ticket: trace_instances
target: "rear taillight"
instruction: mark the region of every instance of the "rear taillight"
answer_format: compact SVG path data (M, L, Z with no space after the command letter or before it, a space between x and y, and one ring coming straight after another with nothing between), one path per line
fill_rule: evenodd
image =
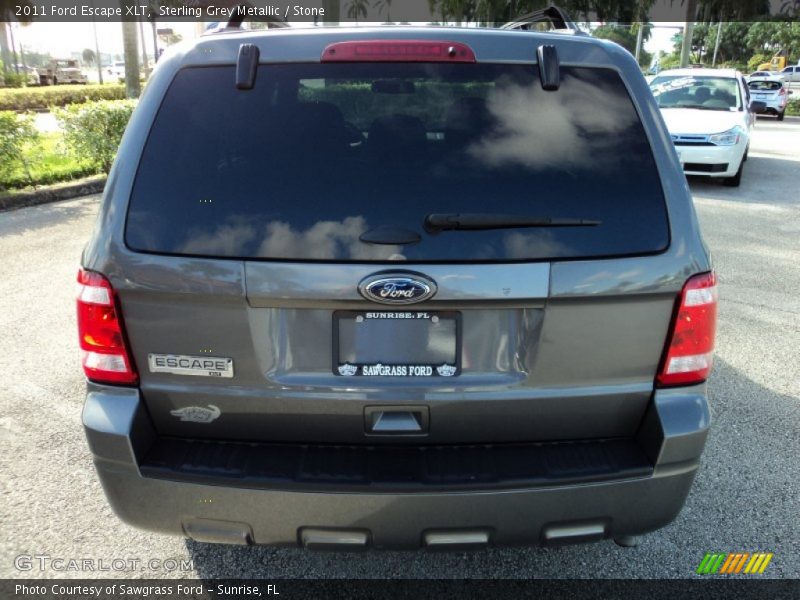
M783 87L781 87L778 93L781 97L782 96L786 95L786 89Z
M657 384L661 386L699 384L707 379L712 367L716 323L717 303L717 288L715 274L711 272L692 277L684 285L676 311L664 358L657 377Z
M114 291L109 281L101 274L81 269L78 274L78 287L77 307L79 339L82 356L82 363L85 374L88 379L94 382L131 385L137 383L138 377L127 348L121 315L118 310Z

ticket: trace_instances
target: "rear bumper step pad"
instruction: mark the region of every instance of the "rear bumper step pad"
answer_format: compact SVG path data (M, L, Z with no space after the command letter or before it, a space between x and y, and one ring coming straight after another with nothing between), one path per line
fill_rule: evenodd
M278 444L226 442L168 438L160 438L153 445L140 466L141 474L146 477L205 484L264 489L402 491L446 491L558 485L649 476L654 468L634 439L626 439L516 444L428 446Z

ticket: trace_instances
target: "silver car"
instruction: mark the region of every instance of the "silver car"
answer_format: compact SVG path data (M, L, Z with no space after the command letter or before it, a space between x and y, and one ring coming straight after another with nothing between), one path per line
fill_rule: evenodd
M780 73L781 78L788 83L793 83L800 82L800 64L795 66L788 66L783 69Z
M778 77L773 76L771 77L761 77L753 78L748 81L748 86L752 100L764 102L765 107L761 114L768 114L776 116L778 121L783 121L789 96L793 93L783 79Z
M676 518L691 488L710 425L706 383L711 368L718 288L680 163L652 95L633 57L617 45L577 34L406 26L221 32L175 48L160 60L125 133L79 273L78 322L87 390L83 421L99 477L115 514L131 525L206 542L297 545L313 548L448 548L615 540L625 546Z

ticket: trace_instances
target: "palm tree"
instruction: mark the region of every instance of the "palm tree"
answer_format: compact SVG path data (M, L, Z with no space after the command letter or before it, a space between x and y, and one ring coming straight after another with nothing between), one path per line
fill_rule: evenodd
M88 48L87 48L82 51L82 60L84 64L91 65L95 65L96 56L94 51Z
M684 28L680 59L680 67L687 67L690 59L691 45L693 34L694 24L697 13L697 0L687 0L686 7L686 20L684 24Z
M12 61L9 34L10 22L14 19L24 23L30 21L31 17L16 17L17 6L31 6L31 0L0 0L0 60L2 60L4 70L10 70Z
M496 13L499 6L504 6L516 13L518 1L514 0L428 0L429 7L432 17L438 13L443 24L453 21L458 24L473 22L477 17ZM534 3L539 2L546 3L547 0L533 0ZM482 21L488 21L488 18L483 18Z
M391 10L392 0L377 0L373 5L373 7L378 9L381 13L385 8L386 12L386 22L391 24Z
M138 98L141 91L139 76L138 34L136 21L126 20L121 23L125 65L125 72L126 94L126 98ZM134 0L120 0L120 6L124 9L128 6L133 6Z
M784 0L781 5L780 9L780 13L784 14L793 15L800 15L800 0Z
M355 20L357 25L359 21L359 16L366 19L368 5L367 0L351 0L347 7L346 15L347 17Z

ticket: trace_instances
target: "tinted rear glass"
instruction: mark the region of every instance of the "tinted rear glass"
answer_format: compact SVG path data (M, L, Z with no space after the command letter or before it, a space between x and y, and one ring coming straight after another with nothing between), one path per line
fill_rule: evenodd
M780 90L782 86L782 82L772 81L752 81L748 83L748 88L752 91L775 91Z
M147 252L220 257L332 261L509 261L629 255L661 251L668 246L668 224L662 189L646 135L619 75L609 70L562 67L562 85L556 93L543 91L535 65L366 63L360 64L260 65L254 90L236 90L234 67L184 68L173 82L158 113L140 163L129 206L126 240L131 249ZM488 213L596 220L598 226L425 232L422 221L429 213ZM361 241L362 234L388 242L397 233L414 243L379 243Z

